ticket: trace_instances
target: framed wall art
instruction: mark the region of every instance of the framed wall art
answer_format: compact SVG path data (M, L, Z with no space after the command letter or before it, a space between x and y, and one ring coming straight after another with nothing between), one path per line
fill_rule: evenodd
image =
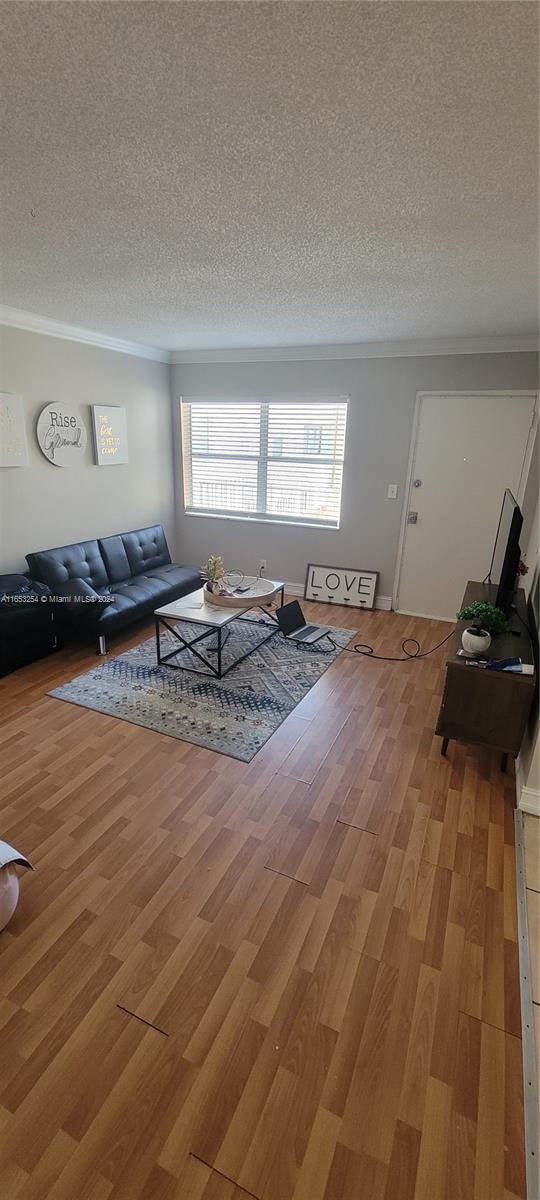
M40 449L49 462L58 467L73 465L80 461L87 444L86 429L78 407L59 402L46 405L40 412L37 423L36 434Z
M106 406L92 406L92 410L96 463L101 466L122 465L128 463L128 450L126 409L122 407Z
M8 393L0 393L0 467L19 467L28 465L28 453L24 417L24 408L22 396Z

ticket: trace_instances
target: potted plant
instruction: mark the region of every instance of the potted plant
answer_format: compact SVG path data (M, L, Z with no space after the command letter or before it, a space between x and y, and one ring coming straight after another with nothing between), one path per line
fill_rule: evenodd
M206 562L201 569L201 573L206 582L206 589L213 594L219 594L223 587L223 578L225 573L223 559L220 555L210 555Z
M470 656L482 655L490 646L492 637L504 632L506 628L506 618L502 610L485 601L476 600L463 608L456 614L458 620L467 620L472 622L462 633L462 645L466 654Z

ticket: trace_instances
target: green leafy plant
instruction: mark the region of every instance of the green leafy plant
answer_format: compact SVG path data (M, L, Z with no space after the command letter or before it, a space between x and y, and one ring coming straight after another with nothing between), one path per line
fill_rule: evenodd
M201 569L201 573L207 581L207 585L211 591L215 593L220 591L224 574L224 567L223 558L218 555L210 555L206 562Z
M458 620L470 620L475 627L484 629L493 636L504 633L506 626L506 618L502 610L487 602L478 600L472 602L463 608L456 614Z

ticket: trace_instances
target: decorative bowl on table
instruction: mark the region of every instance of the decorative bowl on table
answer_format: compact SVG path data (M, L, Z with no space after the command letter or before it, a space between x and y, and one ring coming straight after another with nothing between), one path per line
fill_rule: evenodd
M205 603L212 605L243 609L262 603L264 604L266 599L270 601L276 590L274 583L270 580L263 579L258 577L244 577L242 583L235 589L224 584L222 590L215 592L206 583L205 588Z

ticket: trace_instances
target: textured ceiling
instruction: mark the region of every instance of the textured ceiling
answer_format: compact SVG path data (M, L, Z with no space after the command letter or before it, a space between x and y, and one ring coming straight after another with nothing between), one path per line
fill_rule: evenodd
M537 309L537 4L481 2L235 3L50 3L1 3L3 31L2 300L7 304L104 333L168 348L243 347L535 332Z

